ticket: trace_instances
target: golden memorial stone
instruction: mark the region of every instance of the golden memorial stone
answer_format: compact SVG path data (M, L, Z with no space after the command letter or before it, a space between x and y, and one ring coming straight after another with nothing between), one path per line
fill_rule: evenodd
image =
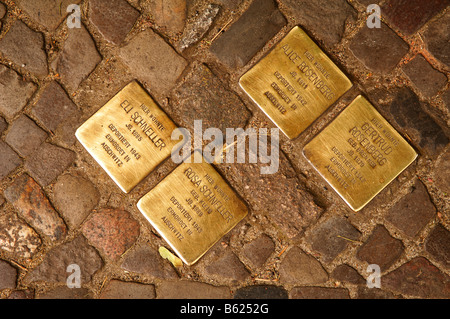
M202 163L183 163L179 166L138 202L137 206L141 212L181 259L188 265L192 265L200 258L222 237L238 224L247 214L247 207L214 168L204 160Z
M277 126L291 139L295 138L309 126L327 109L352 87L352 83L345 75L308 36L301 28L295 27L270 53L245 74L241 77L240 82L241 87Z
M75 136L91 155L125 193L129 192L164 160L170 156L172 149L178 142L171 140L171 135L176 126L156 104L149 95L137 82L133 81L122 90L78 129Z
M359 96L332 122L304 148L304 155L313 166L354 211L359 211L417 158L418 154L403 138L377 111L364 97Z

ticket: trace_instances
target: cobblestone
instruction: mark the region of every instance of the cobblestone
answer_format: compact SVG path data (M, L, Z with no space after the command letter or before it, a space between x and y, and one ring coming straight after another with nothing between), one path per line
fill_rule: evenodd
M0 249L4 252L10 253L12 255L19 258L29 258L33 256L41 244L41 240L38 234L23 221L19 219L15 213L11 212L2 212L0 215L0 225L3 225L0 229Z
M19 155L23 157L27 157L35 152L46 139L47 135L45 131L38 127L31 119L24 115L20 117L12 123L8 132L6 136L5 140Z
M102 59L91 36L84 26L80 28L69 29L67 38L64 44L63 50L58 59L56 69L61 78L63 83L72 91L77 90L79 86L90 74L101 61Z
M447 13L437 20L429 25L428 29L424 33L425 41L427 45L429 51L438 59L444 63L448 66L450 66L450 32L447 27L450 23L450 11L447 11Z
M349 4L344 0L326 1L328 0L288 0L283 2L292 12L294 16L298 17L304 27L311 31L319 39L323 41L328 48L340 42L344 34L345 28L347 23L353 23L356 21L357 13L350 4Z
M41 33L36 32L29 28L26 24L19 20L17 20L6 35L0 41L0 52L23 68L39 77L43 77L48 74L47 57L45 51L43 50L44 46L44 39Z
M383 14L388 20L393 25L406 35L411 35L417 31L430 19L435 15L447 7L450 3L448 0L431 0L427 1L415 0L389 0L382 8Z
M278 9L274 0L260 0L258 1L253 1L247 11L223 34L215 41L211 47L211 52L216 55L219 60L230 68L237 68L245 66L258 51L287 23L286 19Z
M14 290L10 295L8 298L8 299L15 300L21 300L34 299L35 297L35 295L33 291L29 290Z
M156 278L169 279L175 279L179 277L176 272L168 263L163 261L159 254L154 250L146 245L141 245L126 254L122 263L121 268L127 271L139 274L142 274Z
M95 249L88 245L87 241L81 234L72 241L56 247L49 251L41 264L27 274L25 281L35 282L38 281L44 281L52 283L62 283L66 284L68 274L66 270L69 265L75 264L80 267L81 275L81 285L88 283L92 280L92 276L104 265L101 258Z
M35 85L32 83L24 80L14 71L0 64L0 80L3 85L0 86L0 111L7 119L11 119L17 115L26 105L36 89Z
M183 31L185 25L187 10L187 0L149 0L149 11L157 24L165 30L172 33L178 33Z
M294 247L290 249L280 265L280 281L283 283L287 283L299 285L307 285L325 283L328 279L328 275L320 263L313 257L307 254L297 247Z
M343 264L338 266L337 266L333 271L330 276L334 279L341 282L347 282L352 284L361 285L365 284L366 282L362 276L353 268L348 265Z
M53 181L66 169L74 162L76 155L72 151L47 143L43 143L36 152L34 152L26 162L25 167L35 180L43 186L46 186Z
M67 94L57 82L53 81L45 88L38 101L33 108L33 114L49 131L55 132L62 121L77 111L77 107L69 98Z
M408 236L413 237L417 235L436 213L436 209L431 202L425 186L420 181L416 181L412 188L411 192L398 201L390 210L386 218L387 220L403 232Z
M52 201L57 209L62 215L68 224L70 228L77 228L86 218L89 214L97 205L100 198L100 194L94 185L88 180L81 177L69 175L64 175L59 177L53 188L54 199Z
M413 60L403 67L404 72L417 87L423 93L428 97L431 97L437 94L438 91L443 88L447 81L447 77L442 73L434 69L425 59L422 55L417 55Z
M234 299L249 299L253 300L258 299L288 299L288 292L282 287L271 285L257 285L253 286L249 286L238 289L234 294Z
M154 285L150 285L142 284L131 282L124 282L116 280L112 280L108 285L102 292L99 299L153 299L156 297L155 293L155 289Z
M227 90L219 79L206 66L202 65L192 71L184 84L175 90L175 99L171 114L172 118L184 126L193 130L194 120L202 119L204 127L211 127L220 128L224 133L227 128L235 128L244 127L250 117L250 113L236 95Z
M435 156L439 154L445 146L449 143L449 139L445 132L435 120L424 109L429 108L429 106L421 102L411 89L405 87L392 92L394 99L390 105L389 109L395 120L408 134L414 143L421 148L424 152L430 156Z
M397 292L404 294L422 298L449 298L450 294L450 277L443 273L426 259L422 257L416 257L398 268L387 275L383 276L381 282L382 286Z
M4 118L0 116L0 137L4 131L8 128L8 124Z
M94 0L90 2L90 19L105 39L116 45L120 44L125 38L134 25L140 13L126 2L125 0L111 0L107 2L100 0Z
M210 263L205 269L207 274L211 276L215 276L219 278L219 280L230 281L244 281L250 274L243 264L235 254L230 251L227 251L221 256L216 260Z
M0 260L0 290L5 289L12 289L16 288L16 284L17 278L18 273L17 270L8 263L4 261Z
M5 197L18 211L21 217L25 219L32 227L53 241L58 241L64 239L67 233L67 229L65 224L51 205L45 194L41 188L32 178L27 175L21 175L11 186L5 190Z
M36 21L46 27L48 30L53 31L58 27L67 16L66 9L70 4L79 4L82 0L63 0L57 3L51 0L17 0L18 5L29 15Z
M386 228L381 225L377 225L368 239L359 249L357 255L360 260L364 260L370 264L375 264L379 265L382 271L387 270L400 256L404 250L402 242L392 237L386 229Z
M243 246L243 252L246 258L248 258L252 265L257 268L262 267L263 265L272 254L275 250L275 245L272 239L266 235L263 235Z
M157 287L157 299L227 299L231 299L231 292L229 288L225 286L215 286L204 283L191 281L182 280L180 281L164 281L160 283Z
M450 192L450 150L447 150L437 162L437 164L434 170L434 176L437 187L442 190L442 192L449 194Z
M61 286L63 287L58 287L50 290L44 293L39 295L37 299L69 299L73 300L88 299L92 299L93 295L91 291L85 288L69 288L66 286Z
M392 71L401 60L409 51L409 46L397 34L382 23L381 28L364 28L351 40L350 49L352 52L368 69L381 74L387 74Z
M205 34L209 31L214 21L220 10L220 6L213 4L211 4L195 17L195 20L186 27L179 45L180 49L183 50L187 48L196 43L203 38Z
M22 162L18 155L5 143L1 141L0 142L0 154L2 154L2 161L0 161L0 180L1 180L18 167Z
M425 246L427 251L432 255L434 259L446 266L447 269L450 268L450 232L446 228L439 224L435 227L434 227L427 240Z
M350 299L349 291L344 288L337 288L315 287L297 287L292 289L290 293L290 298L293 299Z
M103 209L93 214L89 218L83 225L82 230L84 235L92 244L96 248L109 258L115 260L122 255L132 246L139 236L140 232L140 227L138 222L127 212L122 210Z
M120 56L131 71L138 79L147 84L151 88L150 93L153 93L160 97L168 93L168 91L174 87L178 78L179 78L186 67L187 63L185 59L177 54L172 47L165 42L162 38L149 28L132 39L124 46L120 49Z
M308 237L308 241L310 242L313 249L321 254L325 261L330 262L342 252L352 240L354 241L358 240L361 235L359 231L348 222L345 218L339 217L332 217L314 229Z

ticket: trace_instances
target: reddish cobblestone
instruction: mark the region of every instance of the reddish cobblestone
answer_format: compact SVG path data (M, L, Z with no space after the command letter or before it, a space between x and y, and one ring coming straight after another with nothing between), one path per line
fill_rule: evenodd
M8 188L5 191L5 196L9 202L13 204L18 211L21 217L25 219L29 224L39 232L48 237L50 240L57 241L64 239L67 233L67 228L63 221L51 205L45 194L39 185L30 177L26 175L22 175Z
M448 0L430 0L426 1L418 0L388 0L386 4L382 8L383 14L388 20L391 23L402 32L406 35L411 35L417 31L429 20L435 15L447 7L450 3Z
M388 28L388 26L382 23L381 28L373 28L373 29L365 27L353 38L349 48L352 52L368 69L381 74L387 74L392 71L401 60L409 51L409 47L395 32Z
M149 0L148 11L150 12L156 23L166 31L173 33L178 33L183 31L185 25L187 10L187 0Z
M90 19L105 39L115 44L119 44L123 41L130 30L131 30L140 14L139 12L131 6L124 0L111 0L107 2L100 0L94 0L90 2Z
M397 269L382 277L381 282L382 286L388 289L404 294L422 298L450 298L450 277L443 273L426 259L422 257L417 257L404 264Z
M63 287L58 287L45 292L45 293L39 295L37 299L69 299L73 300L88 299L93 299L93 295L91 291L85 288L69 288L65 286L61 286Z
M140 232L140 227L138 222L132 218L128 212L121 210L103 209L98 212L91 215L89 219L84 223L82 229L83 233L92 244L109 258L114 260L122 255L132 246L139 236Z

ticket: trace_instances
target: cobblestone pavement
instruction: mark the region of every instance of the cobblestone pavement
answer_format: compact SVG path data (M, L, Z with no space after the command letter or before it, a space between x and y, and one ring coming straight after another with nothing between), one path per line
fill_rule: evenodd
M450 298L450 202L449 149L450 93L448 81L450 74L450 13L448 0L252 0L127 0L0 0L0 298L408 298ZM174 267L158 253L159 246L167 246L136 208L136 202L177 166L169 158L126 196L73 137L75 130L130 81L137 79L177 125L192 129L194 119L203 119L205 127L275 127L238 85L238 79L296 25L301 26L352 80L355 86L299 137L292 140L282 137L280 170L277 174L261 176L257 166L248 164L223 164L214 166L249 206L249 215L193 266ZM359 94L366 96L386 118L420 152L420 157L359 213L353 213L302 156L302 148ZM366 7L373 2L382 7L382 28L368 29ZM81 5L81 28L68 29L66 8L71 4ZM66 285L70 264L80 265L82 288L70 290ZM381 289L367 287L368 264L378 264L381 268Z

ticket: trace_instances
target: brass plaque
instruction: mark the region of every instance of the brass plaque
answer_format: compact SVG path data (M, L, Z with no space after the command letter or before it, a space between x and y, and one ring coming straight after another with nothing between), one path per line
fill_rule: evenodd
M265 113L284 133L290 139L295 138L309 126L328 108L352 87L352 83L312 40L308 36L300 27L294 27L286 37L264 58L254 67L241 77L240 84L243 89Z
M192 265L212 247L216 242L233 228L247 215L247 207L211 165L204 161L200 163L183 163L179 166L152 190L139 201L137 205L139 209L151 224L166 241L180 258L188 265Z
M354 211L359 211L417 158L418 154L402 137L376 110L364 97L359 96L330 124L309 143L304 149L304 155L321 175Z
M176 126L156 104L148 94L137 82L133 81L122 90L78 129L75 135L79 141L114 181L125 193L129 192L166 158L170 156L173 147L178 141L171 141L171 135Z

